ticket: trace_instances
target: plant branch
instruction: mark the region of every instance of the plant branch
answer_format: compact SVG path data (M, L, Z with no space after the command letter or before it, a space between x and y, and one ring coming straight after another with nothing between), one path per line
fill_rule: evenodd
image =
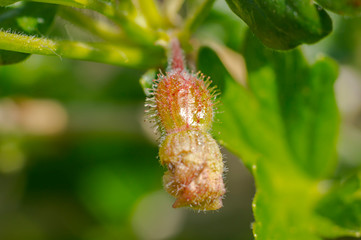
M166 0L164 3L164 10L167 17L170 22L174 25L178 25L178 21L179 22L181 17L179 15L179 13L178 13L182 6L185 0Z
M162 59L164 59L164 51L161 47L148 49L141 48L128 45L114 45L102 42L96 43L89 43L70 41L58 41L30 36L0 31L0 49L33 54L50 55L55 55L61 57L83 60L93 61L117 65L136 68L151 67L156 67L162 64Z
M152 45L158 39L156 33L138 24L131 19L130 19L121 12L117 11L115 7L112 3L108 3L97 0L27 0L30 1L55 4L72 7L93 10L102 14L121 26L128 36L136 42L143 44Z
M164 27L165 24L164 19L164 18L159 11L159 9L155 0L137 0L138 5L142 13L146 19L147 21L152 27L157 28Z
M108 41L115 42L123 41L128 38L121 29L117 26L102 20L91 18L93 17L89 16L82 12L69 7L61 7L58 12L58 15L64 19L80 27L101 38Z
M30 1L55 4L73 7L77 8L90 9L98 12L112 19L116 18L116 13L112 4L104 2L97 0L28 0Z

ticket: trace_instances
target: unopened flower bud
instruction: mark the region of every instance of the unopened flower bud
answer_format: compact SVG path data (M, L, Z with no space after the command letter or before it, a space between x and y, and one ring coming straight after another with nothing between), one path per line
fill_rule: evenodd
M181 207L188 206L194 209L205 210L215 210L222 207L222 197L225 191L222 175L223 173L223 167L222 156L215 140L207 133L199 131L183 131L167 135L161 145L159 153L161 164L167 166L168 170L164 176L163 181L166 191L178 199L176 201L172 207Z
M152 97L148 98L146 105L151 119L153 119L163 135L159 153L161 164L169 169L163 177L164 188L173 196L177 198L173 206L175 208L187 206L199 210L215 210L222 207L222 198L225 193L225 189L223 181L223 165L222 156L218 145L208 132L211 128L214 115L214 101L215 95L213 89L209 89L210 81L205 80L203 74L194 74L190 73L186 70L181 49L177 40L173 40L171 46L170 69L165 75L161 74L154 82L152 93Z
M212 96L208 88L208 83L205 82L203 78L197 75L193 75L187 72L174 71L169 73L165 76L161 76L155 95L155 99L159 118L164 129L168 133L170 133L187 130L195 130L206 131L210 130L213 119L213 107Z

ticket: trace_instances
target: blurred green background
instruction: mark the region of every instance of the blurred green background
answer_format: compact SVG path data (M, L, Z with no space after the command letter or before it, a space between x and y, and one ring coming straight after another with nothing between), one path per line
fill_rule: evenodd
M109 65L33 55L27 61L14 65L0 67L0 240L80 239L85 240L137 239L252 239L251 221L253 221L251 203L255 191L252 176L239 160L222 148L228 170L226 176L227 192L223 208L218 211L204 213L186 209L171 209L173 199L162 190L162 177L164 169L160 165L157 158L158 144L152 130L144 119L144 95L138 81L144 71L121 68ZM318 44L302 47L311 62L319 53L328 54L340 63L340 75L335 87L342 120L339 145L340 163L338 171L345 172L361 165L361 18L348 19L334 16L334 32ZM221 12L214 11L197 33L201 36L206 32L208 37L222 41L235 50L241 46L220 26L234 23L225 21L220 25L214 21ZM65 23L58 19L52 30L55 37ZM65 24L65 30L74 34L74 26ZM84 33L77 32L77 39L89 37Z

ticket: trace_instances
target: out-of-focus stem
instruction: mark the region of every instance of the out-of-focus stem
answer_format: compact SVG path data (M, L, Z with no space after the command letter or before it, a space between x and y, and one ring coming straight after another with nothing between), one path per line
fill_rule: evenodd
M121 41L127 38L122 30L117 26L100 19L95 19L87 15L82 12L72 8L66 7L61 7L58 12L58 16L59 15L64 19L80 27L101 38L112 42L116 42Z
M49 3L67 6L86 9L90 9L98 12L110 18L115 18L116 14L116 13L112 4L96 0L28 0L31 1L38 2Z
M96 0L27 0L30 1L48 3L79 8L93 10L98 12L102 14L112 20L116 23L120 25L127 35L135 41L144 45L152 45L157 40L157 36L155 32L136 23L131 19L129 19L122 13L116 10L115 6L111 3L108 3Z
M164 7L166 15L169 20L172 24L177 25L180 20L180 17L178 13L182 6L184 2L184 0L166 0L164 3Z
M143 15L149 24L154 28L160 28L165 26L165 20L159 10L159 6L158 6L156 1L154 0L137 0L138 4L139 7Z
M93 61L117 65L136 68L156 67L162 64L162 60L164 56L164 50L160 47L147 48L147 49L136 47L129 45L114 45L102 42L96 43L91 43L68 41L57 41L43 38L39 38L31 36L23 35L0 31L0 49L34 54L49 55L55 55L61 57L83 60Z

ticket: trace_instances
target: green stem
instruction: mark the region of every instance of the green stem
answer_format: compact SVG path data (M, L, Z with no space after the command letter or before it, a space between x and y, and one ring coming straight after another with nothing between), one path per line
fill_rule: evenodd
M101 20L93 18L75 9L67 7L61 7L58 12L58 16L59 15L64 19L74 24L105 40L113 42L125 41L127 38L122 30L117 26Z
M57 41L48 39L16 34L7 32L0 31L0 49L33 54L50 55L55 55L61 57L83 60L93 61L117 65L136 68L151 67L156 67L161 65L164 58L164 51L161 47L144 50L145 49L128 45L114 45L102 42L96 43L89 43L69 41Z
M165 0L163 4L164 4L164 10L169 22L170 22L174 25L177 25L178 19L178 13L182 6L185 0Z
M28 0L30 1L55 4L73 7L77 8L90 9L98 12L112 19L116 18L116 13L112 4L96 0Z
M153 45L158 38L157 34L149 29L142 26L133 21L133 19L130 19L121 12L117 11L114 5L110 3L106 3L98 0L27 0L30 1L55 4L73 7L77 8L88 9L96 11L102 14L112 20L116 23L119 24L129 37L133 39L134 41L144 45Z
M149 24L153 27L156 28L160 28L165 26L165 23L164 18L159 11L159 9L155 0L138 0L138 4L141 11L144 16Z

